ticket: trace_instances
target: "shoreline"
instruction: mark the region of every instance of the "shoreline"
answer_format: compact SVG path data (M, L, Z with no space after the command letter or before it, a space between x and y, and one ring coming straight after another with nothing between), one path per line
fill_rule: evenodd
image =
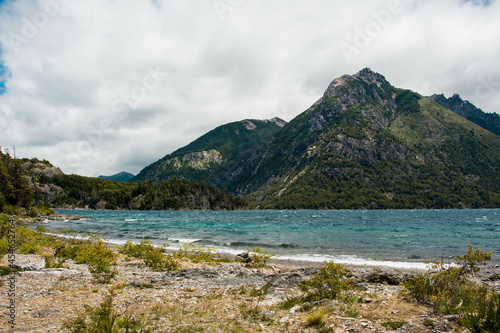
M408 271L417 271L419 272L428 270L429 265L439 260L454 262L452 257L443 258L437 257L428 260L424 259L405 260L405 258L397 258L384 256L380 258L374 258L356 254L340 254L340 255L321 253L308 253L307 250L302 253L287 254L286 251L281 250L270 260L279 263L286 263L295 267L300 266L306 266L317 267L326 261L333 261L344 266L355 267L387 268ZM203 245L198 244L199 239L182 239L168 238L163 241L169 244L168 250L178 250L184 243L190 243L198 247L212 249L231 259L236 255L249 250L242 248L233 248L221 246ZM44 222L49 224L51 220L62 221L69 220L92 219L92 217L69 215L64 213L56 212L57 218L49 217ZM141 242L137 238L133 241L129 239L108 239L107 242L116 245L121 245L128 241L135 243ZM151 241L158 247L161 242L157 239L151 239L145 238ZM496 259L489 263L494 266L500 264L500 260ZM77 211L89 211L91 210L80 209ZM274 252L270 248L268 252Z
M106 283L99 283L89 270L89 266L67 259L62 268L43 268L37 271L25 271L16 275L16 330L10 330L0 320L0 330L7 332L61 332L63 324L77 319L89 309L99 309L108 296L112 294L112 311L122 318L129 316L140 320L141 325L151 332L229 332L259 332L283 333L288 332L322 332L319 328L311 327L307 318L321 311L325 313L323 320L325 326L344 333L361 332L375 333L386 332L387 323L401 323L406 332L462 332L455 319L440 317L427 305L419 304L405 297L403 283L409 276L421 272L414 269L398 269L376 265L345 265L347 278L352 282L353 287L345 290L343 295L334 300L311 301L292 308L283 308L282 303L305 294L299 283L315 275L324 262L305 261L287 258L272 258L265 267L257 268L239 262L199 262L187 256L177 258L179 266L176 270L159 272L147 268L143 259L131 258L117 252L117 243L108 242L108 246L116 253L116 264L112 264L113 278ZM500 291L500 280L489 282L488 278L500 272L500 268L489 268L478 277L482 283L492 283ZM46 260L40 255L16 255L16 260L37 264ZM221 256L234 260L234 253L220 252ZM47 248L43 254L53 255L54 248ZM436 330L428 330L428 322L435 324Z
M316 268L321 266L327 261L332 261L338 264L355 269L358 268L360 269L367 268L383 270L387 269L410 273L415 273L427 271L430 263L424 262L411 262L369 259L360 258L356 261L330 258L321 259L318 256L316 260L301 259L300 255L292 256L274 255L268 262L281 265L288 267L309 267ZM227 251L226 249L214 248L210 248L210 249L215 251L219 256L234 260L236 255L247 251L242 249L231 251ZM117 240L105 240L106 244L114 248L122 245L130 240L125 240L121 241ZM177 244L182 244L178 247L167 247L167 253L177 252L183 244L195 244L191 242L182 242L178 241ZM57 235L64 238L69 238L72 236ZM133 241L129 241L135 244L139 244L141 242ZM303 256L310 256L312 259L313 254L306 254ZM161 247L161 245L153 244L154 246ZM208 249L208 248L200 247L203 249Z
M282 264L292 267L320 267L324 262L329 261L344 265L345 267L360 268L385 269L391 269L406 272L423 272L428 270L430 261L405 261L381 259L368 259L360 257L356 255L349 256L343 255L344 258L336 258L332 255L308 253L303 254L287 255L277 254L270 259L271 263ZM233 260L236 255L246 251L246 249L231 249L216 247L205 247L201 246L201 248L215 250L219 255L227 258ZM193 244L197 246L196 241L192 241L172 240L168 239L174 246L170 245L167 249L168 252L178 251L184 244ZM113 247L120 246L130 241L136 245L140 242L130 240L104 239L107 244ZM89 218L58 213L59 219L53 221L77 220ZM64 238L72 238L68 236L54 233L54 234ZM47 221L38 221L34 223L50 223L51 219ZM160 247L161 245L152 243L156 246Z
M302 295L299 283L317 273L321 263L273 259L266 267L256 269L240 263L196 263L189 260L182 260L180 270L169 272L156 272L144 267L142 260L131 259L119 254L116 266L116 277L108 284L97 283L90 273L87 266L68 259L66 267L21 272L17 278L18 312L16 329L11 331L0 323L0 330L7 332L61 332L62 323L74 320L85 311L84 305L97 309L111 289L116 290L113 299L113 310L120 314L129 314L138 318L155 332L176 332L199 331L222 332L235 323L246 332L321 332L306 325L306 315L318 309L329 312L324 322L338 332L351 332L362 327L362 332L385 332L384 325L389 322L400 322L412 332L440 332L444 330L428 330L423 321L430 320L446 327L446 332L462 332L453 317L447 319L434 314L430 307L410 301L400 294L403 290L402 284L407 277L418 272L397 270L385 267L346 266L347 276L356 287L348 293L355 299L353 304L342 298L335 301L326 300L304 305L311 310L283 309L277 305L289 298ZM271 282L267 293L258 297L251 294ZM19 255L19 259L34 262L37 255ZM346 312L349 306L360 315L353 316Z

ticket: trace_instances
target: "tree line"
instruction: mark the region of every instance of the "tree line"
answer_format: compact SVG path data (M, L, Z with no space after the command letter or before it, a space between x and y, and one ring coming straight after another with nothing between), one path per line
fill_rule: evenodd
M33 207L105 209L164 210L239 210L248 208L248 202L243 198L230 194L225 190L218 189L211 185L200 181L191 181L184 179L174 178L158 183L149 180L132 183L122 183L115 181L83 176L61 174L50 177L42 173L33 173L32 168L24 166L41 162L37 159L15 159L11 157L9 151L0 152L0 212L11 212L21 207L30 211ZM52 166L48 161L42 163Z

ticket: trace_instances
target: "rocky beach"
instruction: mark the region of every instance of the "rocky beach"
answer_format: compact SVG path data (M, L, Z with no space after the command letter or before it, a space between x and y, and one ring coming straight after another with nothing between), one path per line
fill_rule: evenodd
M337 300L321 300L286 309L280 305L284 300L303 294L299 287L299 283L317 273L319 264L273 260L265 268L253 268L241 263L196 263L187 259L180 262L180 269L173 272L154 272L144 266L144 262L118 254L115 269L117 275L107 284L97 283L85 264L77 264L71 260L66 261L63 268L45 268L22 272L16 275L16 325L12 330L7 323L8 300L2 291L2 309L1 332L64 332L63 325L75 320L85 311L85 307L98 308L111 293L113 312L141 323L143 329L137 332L321 332L310 317L317 313L322 313L323 328L336 332L467 332L457 322L458 316L438 316L434 314L432 308L418 303L404 295L402 283L407 277L415 272L376 267L347 267L347 276L353 281L353 287ZM500 272L499 266L486 268L476 279L500 291L500 282L491 278ZM16 261L39 263L44 259L37 255L18 255Z

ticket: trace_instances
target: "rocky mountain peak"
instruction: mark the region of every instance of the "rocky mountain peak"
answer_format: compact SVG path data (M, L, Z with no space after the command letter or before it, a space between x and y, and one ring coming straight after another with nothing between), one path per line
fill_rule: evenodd
M367 91L366 87L373 84L380 88L384 85L390 85L383 75L375 72L368 68L365 68L353 75L344 75L332 81L322 97L326 99L333 97L338 98L342 101L342 97L348 95L366 95Z
M383 84L389 83L388 82L384 76L371 70L370 68L364 68L356 74L355 73L354 77L362 80L368 83L376 83L379 87Z

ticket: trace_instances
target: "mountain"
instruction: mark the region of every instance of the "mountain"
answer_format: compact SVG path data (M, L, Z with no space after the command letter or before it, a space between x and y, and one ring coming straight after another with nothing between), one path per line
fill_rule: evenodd
M97 177L101 179L102 179L118 181L119 182L127 182L134 178L134 175L130 173L123 171L111 176L105 176L101 175Z
M487 113L478 108L468 101L464 101L458 94L454 94L451 98L447 98L442 94L435 94L427 98L447 108L472 122L490 131L491 132L500 136L500 115L493 113Z
M244 127L245 121L222 126L208 133L189 145L145 168L139 175L142 179L151 178L157 181L174 176L206 181L249 199L255 208L276 209L291 209L444 208L500 207L500 137L467 120L444 107L412 91L394 87L381 75L366 68L354 75L345 75L333 81L319 100L287 124L282 123L262 136L256 121L251 121L255 126ZM255 141L240 137L241 133L252 134L260 139Z
M278 118L267 120L246 120L235 122L220 126L199 138L185 147L174 152L145 168L135 177L133 181L152 179L157 182L175 176L195 180L202 180L210 183L220 188L226 188L235 193L238 184L245 181L251 172L244 164L249 163L254 163L262 158L260 150L272 140L273 136L285 126L286 122Z

